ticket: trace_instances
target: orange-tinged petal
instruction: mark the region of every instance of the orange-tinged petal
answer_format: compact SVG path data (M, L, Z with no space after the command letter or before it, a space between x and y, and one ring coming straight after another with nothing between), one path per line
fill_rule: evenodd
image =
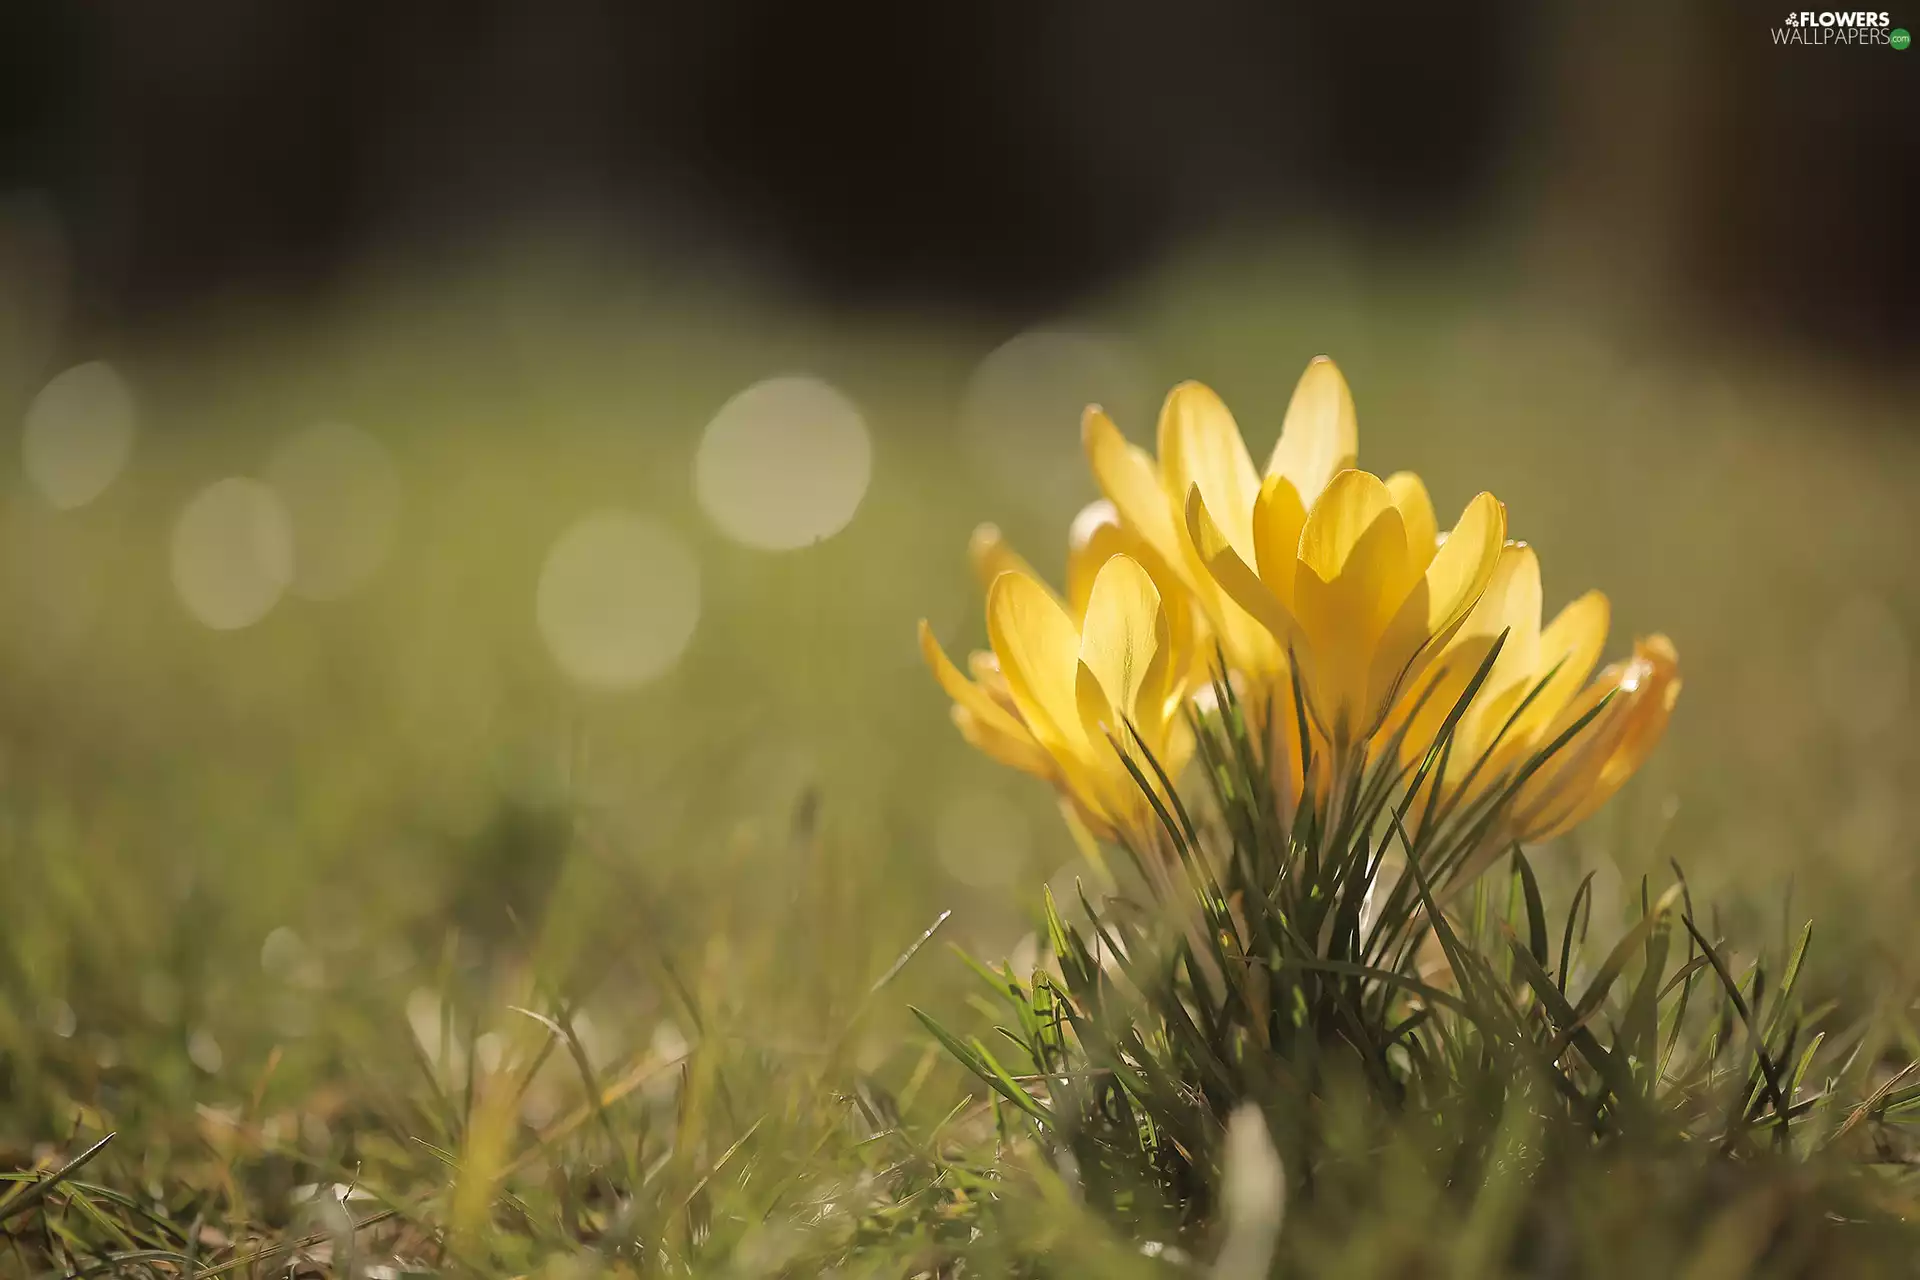
M1283 476L1292 481L1304 504L1311 505L1338 472L1354 467L1357 457L1357 416L1350 389L1334 361L1322 355L1311 361L1296 385L1277 442L1266 469L1266 477Z
M1436 553L1438 542L1437 520L1428 491L1417 474L1403 470L1388 477L1386 483L1395 506L1400 511L1407 535L1409 562L1417 572L1424 572Z
M1661 740L1682 687L1678 672L1678 655L1668 637L1657 634L1637 644L1634 660L1627 664L1618 684L1622 694L1631 697L1611 749L1578 804L1552 827L1533 838L1544 839L1557 835L1585 820L1635 774Z
M1085 759L1088 745L1081 731L1075 686L1078 663L1079 634L1063 605L1040 583L1020 573L1005 573L996 579L988 592L987 615L989 637L1016 706L1035 738L1064 764Z
M1234 419L1220 398L1202 383L1188 382L1176 386L1165 401L1159 424L1158 448L1162 481L1170 513L1183 511L1189 489L1198 486L1216 523L1244 562L1252 562L1251 519L1260 481Z
M1097 407L1089 406L1082 419L1082 444L1096 481L1125 524L1135 529L1170 570L1183 564L1182 543L1154 459L1126 440L1108 416Z
M1633 659L1612 665L1568 707L1554 727L1554 737L1573 724L1602 697L1612 692L1612 700L1593 722L1523 786L1515 804L1516 839L1545 840L1569 830L1597 810L1639 768L1663 736L1681 687L1676 650L1664 634L1638 642Z

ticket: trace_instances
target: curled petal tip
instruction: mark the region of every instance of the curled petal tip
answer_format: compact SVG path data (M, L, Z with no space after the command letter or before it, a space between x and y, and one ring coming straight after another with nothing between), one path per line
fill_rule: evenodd
M1670 710L1676 702L1682 687L1677 649L1666 634L1657 633L1636 642L1636 657L1648 666L1652 679L1662 685L1661 699L1664 709Z
M1069 527L1069 549L1084 548L1101 529L1110 526L1118 527L1121 523L1117 510L1110 500L1098 499L1082 508Z

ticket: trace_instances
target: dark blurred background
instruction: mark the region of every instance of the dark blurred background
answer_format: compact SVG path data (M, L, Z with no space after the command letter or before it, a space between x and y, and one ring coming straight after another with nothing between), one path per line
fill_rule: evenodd
M1302 5L1206 0L1175 6L1109 0L993 1L915 11L870 0L824 5L742 0L696 5L590 0L508 5L10 0L0 8L0 191L44 193L69 241L72 344L135 333L211 299L318 292L365 262L418 262L532 224L636 243L695 270L743 269L830 307L908 307L1031 323L1148 267L1177 244L1234 227L1318 227L1431 254L1457 242L1495 243L1517 271L1549 271L1584 289L1635 291L1759 334L1871 360L1911 347L1920 335L1920 267L1904 238L1920 220L1912 142L1920 52L1776 46L1781 12L1756 3L1658 4Z

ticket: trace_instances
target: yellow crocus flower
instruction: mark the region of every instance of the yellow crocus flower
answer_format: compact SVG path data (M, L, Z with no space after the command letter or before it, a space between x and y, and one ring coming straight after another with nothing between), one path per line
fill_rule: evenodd
M1063 602L1077 622L1085 617L1093 580L1099 568L1115 554L1126 554L1146 567L1156 564L1155 553L1132 528L1122 523L1114 506L1102 498L1082 508L1070 525L1065 577L1066 593ZM1044 578L1009 544L998 527L988 522L977 526L969 540L969 561L984 592L1001 572L1015 570L1044 583ZM1191 596L1178 576L1148 568L1169 604L1177 602L1191 607ZM1191 647L1202 647L1205 639L1196 632ZM1196 627L1204 620L1195 618Z
M1111 524L1088 520L1069 553L1069 599L1058 597L988 525L975 533L972 549L976 570L989 579L987 617L991 653L973 654L971 680L947 658L924 619L919 626L922 651L936 678L954 701L954 720L967 740L992 758L1047 780L1069 801L1078 819L1096 836L1154 842L1152 806L1120 757L1125 752L1151 781L1156 774L1140 753L1142 744L1170 778L1184 768L1193 747L1182 709L1195 667L1190 606L1176 595L1164 595L1146 569L1132 556L1112 550Z
M1310 712L1339 758L1347 759L1380 728L1395 697L1457 631L1491 579L1505 535L1505 510L1488 492L1474 497L1437 551L1433 508L1422 483L1409 472L1382 479L1364 471L1345 470L1335 475L1308 510L1286 476L1270 476L1253 502L1251 556L1222 529L1199 485L1190 489L1185 514L1190 536L1212 579L1295 658Z
M1632 659L1611 666L1589 684L1608 632L1610 606L1604 594L1591 590L1568 604L1542 628L1542 593L1538 555L1522 542L1502 549L1494 574L1475 608L1436 663L1430 681L1420 689L1401 744L1402 758L1410 765L1424 756L1502 632L1506 637L1480 689L1455 726L1440 783L1448 810L1463 811L1508 788L1516 772L1570 731L1607 698L1607 705L1526 779L1460 874L1462 884L1512 843L1543 840L1565 832L1592 813L1633 774L1658 742L1680 689L1677 654L1666 636L1641 640Z
M1157 460L1126 441L1109 418L1095 406L1083 418L1083 443L1095 477L1122 520L1147 545L1150 567L1183 581L1217 635L1230 667L1255 682L1279 678L1286 670L1283 650L1268 629L1216 582L1189 531L1185 513L1189 491L1199 489L1227 541L1249 561L1253 559L1255 503L1264 486L1281 479L1303 501L1312 502L1338 472L1353 465L1357 456L1357 421L1351 393L1337 366L1324 356L1311 362L1295 387L1278 441L1263 473L1257 471L1232 415L1214 391L1195 381L1176 386L1166 399L1158 423Z

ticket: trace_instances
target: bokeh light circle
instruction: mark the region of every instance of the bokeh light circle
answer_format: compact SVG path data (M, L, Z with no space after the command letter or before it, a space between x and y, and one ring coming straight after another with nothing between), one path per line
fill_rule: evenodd
M73 367L53 378L35 397L26 411L22 441L23 466L31 483L55 508L74 509L94 501L124 469L132 450L136 424L134 400L121 376L106 362L95 361Z
M736 395L718 411L703 433L695 460L695 492L705 513L731 539L759 550L791 550L830 537L851 522L870 483L872 457L868 429L856 406L830 384L809 376L782 376L759 382Z
M172 579L177 593L191 616L215 630L238 630L259 621L275 606L293 577L293 532L286 506L270 486L246 477L228 477L206 486L189 501L174 524L171 546Z
M1125 345L1086 333L1060 329L1035 329L1017 335L986 355L971 375L958 413L964 447L1009 494L1044 512L1076 509L1094 495L1094 487L1081 448L1080 423L1087 404L1100 404L1124 430L1136 430L1138 417L1146 413L1144 380L1137 360Z
M571 680L591 688L611 690L634 688L659 676L675 663L692 637L700 612L700 582L697 561L674 531L648 517L622 510L605 510L582 517L555 541L543 565L535 597L538 627L556 663Z
M280 445L266 468L266 478L285 503L292 521L294 541L294 574L290 589L297 595L316 600L340 599L358 589L380 568L391 548L401 502L399 478L384 446L367 432L346 424L326 423L298 432Z

